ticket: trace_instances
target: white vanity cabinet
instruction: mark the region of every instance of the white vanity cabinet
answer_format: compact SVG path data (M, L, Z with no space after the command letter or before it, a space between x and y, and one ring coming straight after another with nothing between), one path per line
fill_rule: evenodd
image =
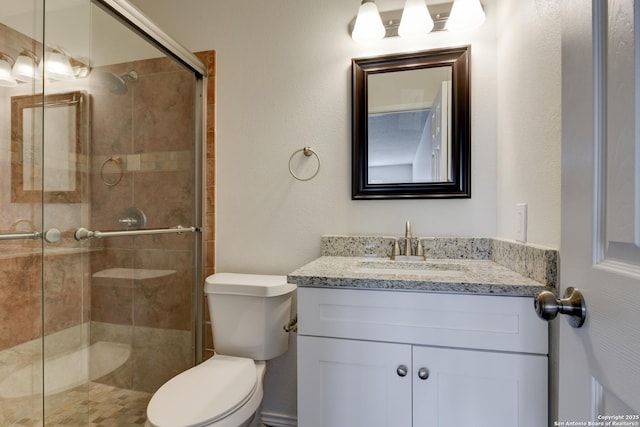
M518 297L427 293L400 291L354 290L303 287L298 289L298 426L303 427L376 427L428 426L433 427L471 426L476 427L538 427L547 425L547 378L548 326L534 315L532 298Z

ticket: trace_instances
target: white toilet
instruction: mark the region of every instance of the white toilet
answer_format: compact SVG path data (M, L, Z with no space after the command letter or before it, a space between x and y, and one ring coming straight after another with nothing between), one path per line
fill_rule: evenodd
M169 380L154 394L147 408L147 427L196 427L205 426L224 427L257 426L263 394L263 379L265 372L265 362L286 352L288 348L288 334L283 327L289 322L292 296L297 285L287 283L286 276L220 273L207 277L205 286L212 326L216 355Z

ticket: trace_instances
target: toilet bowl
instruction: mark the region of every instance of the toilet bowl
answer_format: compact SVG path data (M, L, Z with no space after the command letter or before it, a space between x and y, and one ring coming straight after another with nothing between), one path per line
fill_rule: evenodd
M158 389L149 402L147 409L147 427L253 427L259 425L260 418L259 413L263 396L263 379L266 368L265 362L286 352L288 348L288 335L283 326L289 323L292 297L297 285L287 283L286 276L220 273L207 277L205 287L217 353L206 361L174 377Z

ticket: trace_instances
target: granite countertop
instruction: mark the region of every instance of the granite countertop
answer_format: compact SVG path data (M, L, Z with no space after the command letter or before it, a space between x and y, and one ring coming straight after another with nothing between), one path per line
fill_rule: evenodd
M387 258L331 256L323 256L299 268L288 275L288 281L302 287L365 289L476 294L514 296L533 296L538 292L546 289L554 291L554 286L549 286L517 273L490 260L448 259L428 259L424 261L391 261Z

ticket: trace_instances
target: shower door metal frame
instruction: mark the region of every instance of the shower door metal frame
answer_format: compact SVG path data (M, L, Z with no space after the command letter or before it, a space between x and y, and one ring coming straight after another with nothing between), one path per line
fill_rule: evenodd
M206 96L208 79L207 68L197 56L172 38L144 15L140 11L125 0L91 0L92 3L102 8L136 32L168 56L174 59L193 72L196 79L195 94L195 101L194 158L196 166L194 188L195 197L194 234L194 247L195 259L193 285L193 304L194 364L199 364L203 360L204 338L203 324L204 316L203 298L204 294L205 246L203 229L205 214L204 198L206 157L204 139L206 132L207 98Z
M165 53L181 62L188 68L203 77L207 77L207 71L206 67L198 57L172 38L149 19L140 13L141 12L125 0L90 0L95 4L101 6L123 21L138 32Z

